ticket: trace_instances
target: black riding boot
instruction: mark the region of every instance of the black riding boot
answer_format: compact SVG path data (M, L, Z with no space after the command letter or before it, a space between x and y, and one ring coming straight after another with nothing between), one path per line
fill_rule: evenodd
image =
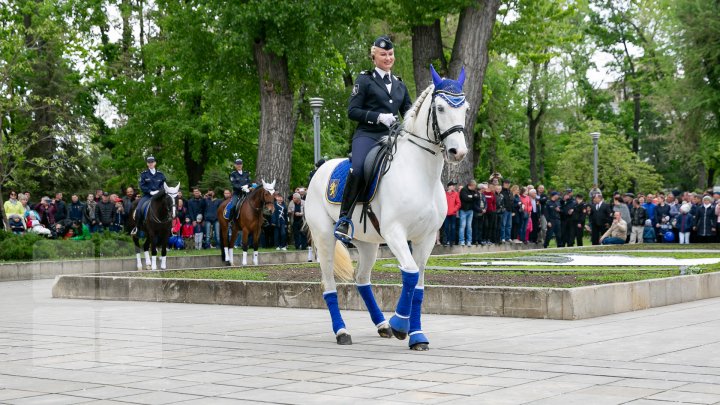
M350 172L344 190L340 213L340 219L346 219L338 223L335 230L335 236L339 239L348 241L353 239L350 233L350 225L353 211L356 203L363 188L364 182L363 178L361 176L357 176Z

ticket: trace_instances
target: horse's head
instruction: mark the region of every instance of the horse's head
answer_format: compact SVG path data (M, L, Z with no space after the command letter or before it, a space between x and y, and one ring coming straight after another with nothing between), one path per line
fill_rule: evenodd
M441 78L431 64L430 68L434 86L431 105L432 127L434 133L435 141L443 143L446 161L456 163L462 161L468 151L464 135L466 114L469 107L463 89L465 78L465 71L463 67L457 80Z
M272 183L267 183L263 180L261 180L262 188L262 199L265 206L270 206L271 211L274 207L275 197L275 190L274 188L276 183L275 179Z
M168 208L172 207L172 218L175 218L176 212L175 200L179 192L180 187L180 183L175 187L169 187L166 182L163 185L165 193L169 198L168 204L169 204Z

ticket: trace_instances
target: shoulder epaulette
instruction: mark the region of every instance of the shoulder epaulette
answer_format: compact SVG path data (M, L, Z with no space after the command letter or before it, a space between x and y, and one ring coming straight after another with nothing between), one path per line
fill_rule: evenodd
M360 72L361 75L372 75L372 70L365 70Z
M396 80L397 80L401 82L403 81L401 77L398 76L394 76Z

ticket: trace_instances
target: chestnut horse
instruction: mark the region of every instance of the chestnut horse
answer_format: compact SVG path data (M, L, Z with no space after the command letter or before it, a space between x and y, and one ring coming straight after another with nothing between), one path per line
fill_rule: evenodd
M258 266L258 247L259 237L263 221L263 208L268 205L273 208L275 189L274 191L275 181L267 183L262 180L262 187L258 187L249 193L240 206L239 211L237 216L229 221L224 218L224 210L231 199L227 199L221 203L218 209L217 214L220 227L220 235L222 260L229 266L233 266L233 248L239 231L242 230L242 243L243 253L242 266L247 265L248 238L251 233L253 237L253 264ZM232 223L232 230L231 235L228 235L229 223Z

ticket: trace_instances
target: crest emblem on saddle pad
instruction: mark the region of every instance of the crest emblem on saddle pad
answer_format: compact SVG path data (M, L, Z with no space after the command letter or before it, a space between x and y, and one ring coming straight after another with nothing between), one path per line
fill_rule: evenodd
M335 198L336 197L338 188L339 180L335 179L333 180L332 180L328 187L328 194L331 199Z

